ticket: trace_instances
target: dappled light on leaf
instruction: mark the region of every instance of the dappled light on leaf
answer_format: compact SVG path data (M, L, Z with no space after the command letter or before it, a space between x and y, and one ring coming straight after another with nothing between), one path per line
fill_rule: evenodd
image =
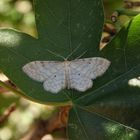
M76 106L72 108L70 112L68 128L69 135L69 139L73 140L79 140L80 137L80 140L116 140L140 140L137 138L140 138L140 134L138 130L132 128L124 125L106 117L97 113L93 112L90 110L86 110L85 108L81 108L81 107Z
M14 47L20 45L20 43L21 39L19 35L14 32L10 32L8 29L3 32L1 29L0 34L0 46L2 46L5 47L3 46Z
M130 86L135 87L139 87L140 89L140 77L136 78L134 78L129 80L128 83Z
M105 129L106 132L109 138L110 139L114 139L118 140L122 139L127 140L135 140L138 134L138 131L136 130L132 130L131 128L127 128L127 125L126 127L120 124L108 123L104 123L102 124Z

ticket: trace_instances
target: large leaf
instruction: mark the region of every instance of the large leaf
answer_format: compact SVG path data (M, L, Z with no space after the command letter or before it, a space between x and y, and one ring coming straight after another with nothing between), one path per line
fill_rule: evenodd
M80 137L84 139L98 139L102 140L106 139L117 140L121 139L128 140L130 139L135 140L135 139L140 140L139 134L136 136L134 136L136 133L136 129L140 130L140 109L139 111L140 103L140 85L138 79L132 80L134 78L138 77L140 74L140 29L139 31L140 23L140 15L138 15L127 24L106 47L101 51L102 57L108 58L111 62L111 66L104 78L100 78L100 81L95 81L95 89L88 94L78 98L73 103L77 104L71 112L69 118L69 127L68 125L69 132L69 136L72 140L72 138L79 139L76 137ZM115 126L116 129L112 135L110 131L106 131L106 126L110 125L109 130ZM132 132L134 137L128 137L130 136Z
M83 108L76 106L70 111L70 114L68 128L69 140L108 140L139 140L140 138L140 133L139 131L126 126L116 122L112 120L100 115L89 111L84 108Z
M23 94L29 98L45 103L53 103L60 102L60 103L72 100L80 95L80 93L68 90L64 90L56 95L48 92L43 89L42 83L31 80L28 76L23 73L22 68L24 65L32 61L39 60L58 60L65 61L49 52L52 51L57 54L61 55L65 57L69 55L76 47L77 49L70 59L70 60L75 58L81 54L86 51L86 54L81 57L86 57L95 56L98 51L98 47L102 30L103 22L103 9L101 0L65 0L35 0L34 2L35 8L36 22L38 33L38 40L24 33L9 29L0 29L0 69L24 92Z
M122 106L121 102L124 104L130 101L130 95L133 99L135 103L137 106L140 102L138 102L140 95L139 93L140 89L138 85L134 86L130 84L130 80L139 76L140 74L140 37L139 39L140 33L139 29L140 23L140 15L138 15L125 26L122 29L116 36L100 53L102 57L105 57L111 61L111 66L105 75L105 76L101 77L99 82L95 80L95 82L94 86L97 87L95 90L77 99L77 103L82 105L86 105L87 106L95 103L95 104L100 100L104 101L109 99L112 103L112 104L107 101L105 102L109 105L120 106ZM126 106L128 105L129 106L127 103Z
M47 1L41 0L35 0L35 10L37 27L39 38L42 41L46 44L49 42L51 43L51 48L46 45L42 45L48 49L54 50L54 52L58 53L64 56L65 57L72 52L75 48L79 46L79 48L77 52L73 55L73 59L77 56L81 55L85 50L87 51L86 56L92 56L96 54L99 48L100 47L98 47L101 35L104 17L103 13L103 9L101 0L93 0L95 1L89 0L53 0L55 1L49 0L45 0Z

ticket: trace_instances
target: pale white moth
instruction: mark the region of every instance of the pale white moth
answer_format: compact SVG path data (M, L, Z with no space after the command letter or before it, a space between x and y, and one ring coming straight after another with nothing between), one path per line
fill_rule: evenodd
M93 83L92 79L93 80L100 76L104 74L110 65L110 61L104 58L98 57L85 58L81 59L77 59L70 61L67 60L68 56L64 61L36 61L30 62L23 66L22 69L30 78L36 81L44 83L43 84L43 86L45 90L50 92L53 93L57 93L66 88L69 89L74 89L80 92L83 92L92 87Z

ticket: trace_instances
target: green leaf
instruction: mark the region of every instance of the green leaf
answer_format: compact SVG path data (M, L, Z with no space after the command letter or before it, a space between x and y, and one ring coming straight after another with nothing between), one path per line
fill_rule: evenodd
M140 41L140 37L139 39L140 34L139 30L140 24L140 15L138 15L127 24L116 36L101 52L101 56L108 58L111 62L111 66L108 71L99 81L97 80L94 81L95 90L92 91L86 95L83 96L74 101L78 106L89 113L85 113L81 114L81 111L74 110L77 112L77 119L84 123L83 127L79 126L82 124L77 124L81 132L83 128L87 130L86 124L93 121L97 122L95 118L88 119L88 114L92 116L93 114L97 114L99 119L104 118L107 120L112 120L117 122L128 128L140 130L140 113L139 109L140 103L140 84L130 82L133 78L137 78L140 74L140 46L139 48ZM77 134L78 132L74 129L72 129L73 133ZM89 133L94 129L91 127L89 127ZM89 136L94 137L94 134L86 134ZM100 136L100 133L96 133L97 136ZM111 123L110 128L114 125ZM119 131L120 127L115 130ZM103 129L101 133L105 132ZM125 134L121 129L123 135ZM119 137L118 137L118 139L124 139ZM94 128L97 130L99 128ZM81 133L84 134L84 131ZM72 123L72 119L71 121L70 123ZM105 134L103 134L105 138ZM137 80L139 79L134 79ZM127 139L129 138L124 138Z
M55 52L60 54L66 57L77 47L79 46L79 48L77 52L73 55L73 59L80 55L86 50L87 51L86 56L92 56L96 54L99 49L99 44L101 36L104 17L103 9L101 0L93 0L95 1L89 0L54 0L56 1L48 0L47 1L41 0L35 0L34 5L35 3L35 10L37 29L40 41L41 39L46 44L49 42L51 43L51 47L46 47L48 46L44 45L43 46L54 51Z
M37 40L30 36L26 34L12 30L6 29L1 29L0 32L0 55L1 59L0 60L0 67L3 72L21 89L25 92L25 96L34 100L36 100L40 102L45 103L47 99L48 102L53 100L53 102L57 102L57 100L61 102L63 102L67 100L67 98L62 94L59 95L60 98L54 98L54 101L53 98L54 97L56 96L52 94L48 94L44 93L43 86L42 88L42 83L39 83L32 80L25 75L22 70L23 65L26 64L26 63L37 59L38 60L44 60L44 56L46 55L46 52L44 52L44 48L42 47L37 47L41 45L39 45ZM38 55L38 54L42 54L43 55Z
M84 109L86 108L82 108L78 106L74 106L74 107L75 108L71 109L69 118L68 131L69 140L108 140L139 140L140 138L140 132L134 129L128 127L105 117L93 112L91 112L87 110Z
M49 52L51 51L64 57L66 57L77 48L77 50L69 59L73 59L79 56L86 51L86 53L81 57L89 57L97 55L100 38L101 36L104 17L103 13L103 9L101 0L93 0L95 1L87 0L81 0L83 1L75 0L54 0L56 1L48 0L34 0L36 20L36 24L38 32L38 39L34 38L24 33L9 29L0 29L0 69L24 92L23 95L33 100L43 103L60 103L64 104L66 102L75 99L81 95L75 91L71 90L64 90L58 94L55 95L44 90L42 83L37 82L31 79L22 71L22 67L26 64L32 61L39 60L58 60L65 61L60 58Z
M135 86L135 87L129 84L129 81L133 78L135 78L139 76L140 72L140 46L139 48L140 41L140 37L139 39L140 34L139 30L140 22L140 14L133 19L124 27L122 29L115 37L101 52L101 57L105 57L111 61L111 65L107 72L104 76L100 77L100 80L96 79L94 82L94 87L96 88L89 93L81 97L75 101L78 104L88 106L95 103L95 101L97 101L101 99L110 97L112 95L116 97L114 98L115 100L117 96L123 99L128 99L131 97L130 96L134 98L140 98L140 94L137 94L140 89L139 86ZM119 103L118 103L119 106L121 104ZM121 100L117 100L118 102ZM117 104L114 104L115 105L117 106Z

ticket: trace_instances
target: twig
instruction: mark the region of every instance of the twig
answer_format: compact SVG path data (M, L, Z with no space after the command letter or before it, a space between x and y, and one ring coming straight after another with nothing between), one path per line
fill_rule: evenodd
M17 88L10 80L6 80L5 82L4 80L4 83L12 87L13 88L17 89ZM0 89L0 93L6 92L10 90L1 86Z
M70 106L64 106L66 107L61 107L59 112L52 117L48 120L41 120L37 121L27 134L22 138L19 140L41 140L41 138L47 134L51 134L57 130L59 130L64 131L64 135L65 133L65 129L67 124L69 109L70 111Z
M9 91L11 91L19 95L20 95L24 94L20 91L15 88L17 87L14 87L10 85L9 85L4 82L0 80L0 86L8 90Z
M103 34L102 37L100 44L100 50L104 48L106 45L112 38L117 32L117 31L113 25L108 23L104 24L104 27L103 32L107 34Z
M140 6L140 2L138 1L136 1L124 0L125 6L125 8L129 8L138 7Z
M104 25L103 31L108 33L112 36L116 34L117 32L115 28L112 24L107 24L109 23L105 24Z
M118 15L121 15L134 16L138 15L140 12L140 11L134 11L125 9L121 8L123 9L119 9L115 10L120 14Z
M4 112L2 116L0 116L0 124L2 124L8 119L12 112L16 110L16 104L14 103L10 105Z

